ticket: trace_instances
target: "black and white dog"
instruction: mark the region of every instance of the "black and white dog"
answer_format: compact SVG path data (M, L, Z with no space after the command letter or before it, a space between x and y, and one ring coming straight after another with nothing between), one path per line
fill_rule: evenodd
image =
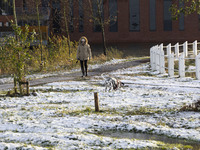
M108 77L103 74L101 74L101 76L104 80L105 90L106 91L116 90L121 87L124 86L124 83L119 80L117 80L117 79L112 77Z

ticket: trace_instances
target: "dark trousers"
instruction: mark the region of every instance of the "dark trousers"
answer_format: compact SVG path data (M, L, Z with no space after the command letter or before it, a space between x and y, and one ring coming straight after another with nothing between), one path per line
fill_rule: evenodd
M87 76L88 67L87 64L87 60L80 60L81 68L82 73L83 77L85 74Z

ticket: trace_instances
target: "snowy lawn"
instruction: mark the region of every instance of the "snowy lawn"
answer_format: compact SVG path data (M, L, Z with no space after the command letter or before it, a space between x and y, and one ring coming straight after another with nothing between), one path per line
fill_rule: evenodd
M176 149L191 148L191 146L180 145L176 144L169 144L151 139L147 140L123 138L117 138L110 136L104 136L100 133L109 132L128 132L133 134L137 132L142 133L153 134L176 138L184 139L190 141L200 142L200 112L182 112L178 110L185 105L190 104L200 99L200 81L194 80L190 78L169 78L165 76L158 75L149 71L149 65L145 64L140 66L116 71L106 75L120 79L125 83L125 87L115 91L105 92L101 76L95 76L88 78L81 79L78 81L71 81L51 83L41 86L33 87L37 92L38 96L33 96L18 98L0 98L0 149L79 149L128 149L163 148ZM100 113L94 112L94 91L99 93Z

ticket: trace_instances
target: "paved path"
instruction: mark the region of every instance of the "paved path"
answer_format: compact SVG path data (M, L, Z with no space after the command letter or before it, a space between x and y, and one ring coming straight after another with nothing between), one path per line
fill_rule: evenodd
M143 63L149 62L149 59L139 59L141 60L136 60L114 64L102 66L98 68L90 70L89 71L89 76L101 75L102 73L114 71L119 69L128 68L130 67L139 65ZM75 80L81 76L81 73L79 72L74 72L76 73L71 73L60 76L49 77L45 78L31 80L30 82L30 86L35 86L44 84L53 82L57 82L71 80ZM0 84L0 91L7 90L13 88L13 83L8 83L4 84Z

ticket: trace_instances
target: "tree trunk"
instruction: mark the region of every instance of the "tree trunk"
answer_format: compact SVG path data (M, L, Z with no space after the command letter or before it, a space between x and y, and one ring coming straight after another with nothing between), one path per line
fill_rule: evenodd
M69 50L69 58L71 53L70 39L69 31L67 18L66 17L66 7L64 3L64 18L66 31L67 37L68 46Z
M107 49L106 45L105 32L105 27L103 26L105 26L104 22L103 13L103 8L101 8L103 4L103 1L99 1L98 3L97 1L98 7L98 11L97 9L98 13L99 23L100 23L102 35L103 45L103 52L106 57L107 54L106 49Z
M14 22L16 29L18 26L17 17L16 13L16 9L15 0L13 0L13 10ZM18 36L15 30L15 36L16 40L18 40Z
M107 49L106 44L105 31L104 24L101 16L100 22L102 31L101 30L102 34L103 46L103 52L106 57L107 54Z
M18 61L16 65L17 72L18 73L14 74L14 89L16 95L17 93L17 81L19 83L19 82L22 78L21 72L21 68L20 70L18 64L20 61L20 52L19 51L17 52L18 58L17 56ZM16 13L16 9L15 0L13 0L13 9L14 23L16 29L18 26L17 17ZM18 42L19 42L19 39L17 34L15 30L15 37ZM19 85L19 90L22 91L22 87ZM17 75L18 79L18 81L16 78Z
M16 13L16 9L15 0L13 0L13 12L14 18L14 22L17 28L17 26L18 26Z
M103 45L103 50L105 57L107 54L107 50L106 43L105 34L104 27L103 26L102 31Z
M43 68L43 52L42 39L42 33L40 27L40 20L39 7L39 3L37 0L36 5L37 16L38 24L39 38L40 42L41 56L41 68Z

